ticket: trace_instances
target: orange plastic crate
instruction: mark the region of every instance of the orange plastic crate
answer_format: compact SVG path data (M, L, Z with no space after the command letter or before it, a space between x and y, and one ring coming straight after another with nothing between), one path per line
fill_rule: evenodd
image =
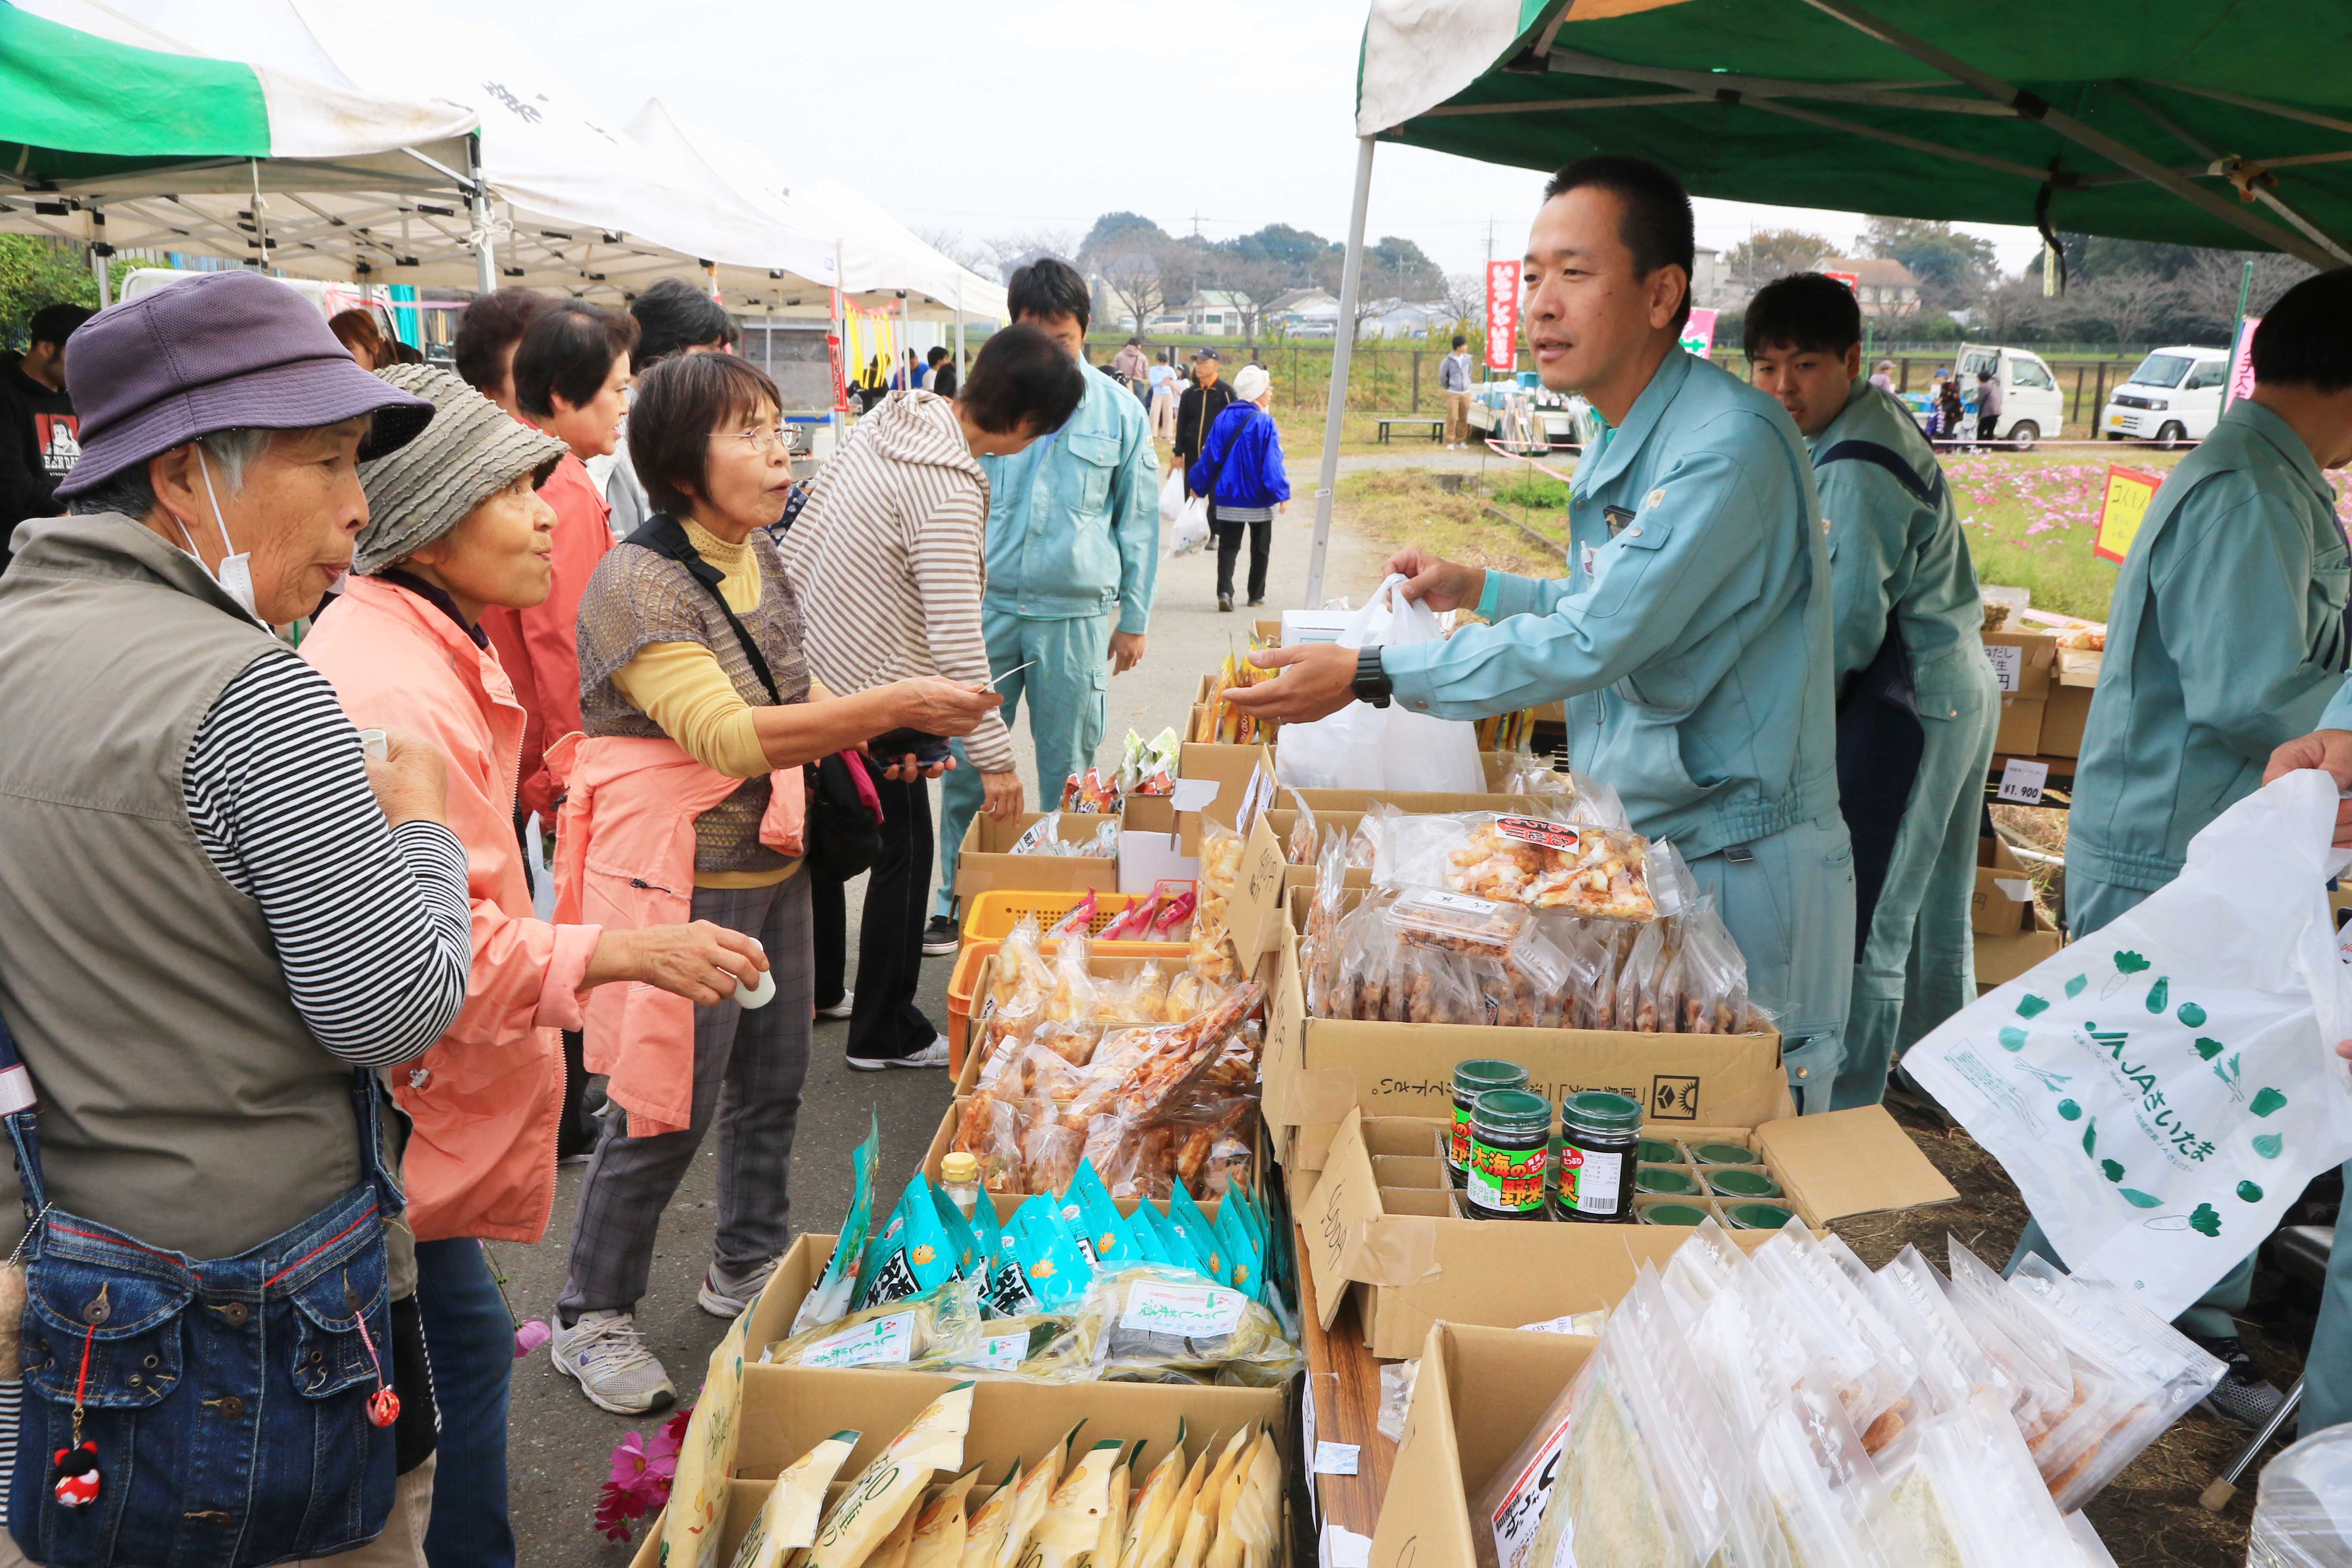
M961 932L965 943L982 939L1000 940L1011 934L1024 917L1034 917L1041 931L1051 928L1087 896L1083 890L1044 891L1013 889L996 889L979 893L971 900ZM1118 915L1141 900L1139 896L1097 891L1096 911L1088 926L1088 935L1096 935Z

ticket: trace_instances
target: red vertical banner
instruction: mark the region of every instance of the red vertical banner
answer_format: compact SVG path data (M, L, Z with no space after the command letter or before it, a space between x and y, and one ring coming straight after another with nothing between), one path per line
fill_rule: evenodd
M831 310L835 330L829 332L827 341L834 396L833 407L837 414L847 410L846 385L844 358L844 336L839 328L845 324L841 290L836 287L831 292Z
M1515 371L1521 263L1508 260L1488 262L1486 272L1486 363L1488 370L1507 375Z
M2238 340L2233 350L2230 378L2224 398L2224 407L2235 401L2251 395L2256 383L2251 358L2251 344L2262 318L2247 317L2241 321Z

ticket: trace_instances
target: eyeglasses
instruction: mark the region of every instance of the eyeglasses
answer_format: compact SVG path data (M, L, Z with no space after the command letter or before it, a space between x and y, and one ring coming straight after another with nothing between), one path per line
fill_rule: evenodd
M730 440L740 442L756 453L764 456L779 452L790 453L793 440L787 428L781 424L773 426L763 426L740 432L714 434L709 438L714 440Z

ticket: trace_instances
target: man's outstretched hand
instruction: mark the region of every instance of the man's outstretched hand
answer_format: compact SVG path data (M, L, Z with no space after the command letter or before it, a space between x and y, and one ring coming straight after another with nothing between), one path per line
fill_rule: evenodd
M1403 574L1408 580L1400 589L1407 602L1424 602L1432 610L1441 612L1465 606L1475 607L1483 597L1486 583L1486 570L1451 563L1415 547L1410 547L1391 557L1384 570L1388 575Z
M1321 719L1353 701L1352 689L1359 651L1330 643L1309 643L1259 651L1247 656L1259 668L1280 670L1279 677L1248 688L1234 688L1224 695L1241 711L1295 723Z
M2339 792L2352 791L2352 730L2321 730L2284 742L2273 752L2263 780L2267 784L2289 773L2308 767L2325 770L2333 777ZM2338 803L2335 843L2337 847L2352 847L2352 798Z

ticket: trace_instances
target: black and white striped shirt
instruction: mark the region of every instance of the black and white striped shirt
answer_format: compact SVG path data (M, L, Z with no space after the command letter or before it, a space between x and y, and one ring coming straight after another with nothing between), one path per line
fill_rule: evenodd
M264 655L230 681L199 725L184 768L184 795L198 842L225 879L257 902L297 1010L324 1049L354 1065L384 1068L418 1057L444 1034L463 1005L471 962L471 931L465 850L457 837L442 825L415 820L389 829L368 784L359 740L325 678L288 649Z

